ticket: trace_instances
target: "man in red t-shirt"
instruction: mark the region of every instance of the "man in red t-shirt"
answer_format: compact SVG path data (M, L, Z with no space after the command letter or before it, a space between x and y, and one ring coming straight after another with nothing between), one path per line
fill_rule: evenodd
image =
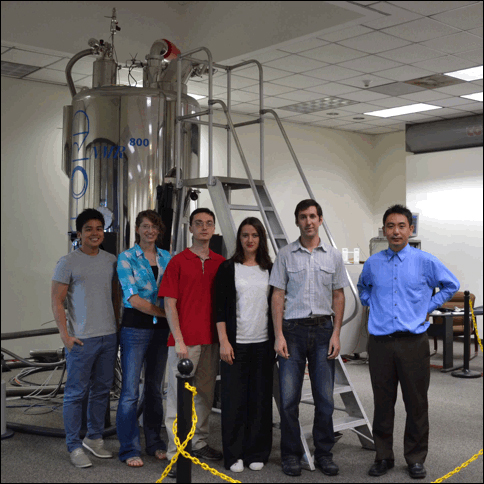
M193 235L193 245L171 259L164 273L158 296L164 298L164 305L171 332L168 342L168 357L166 369L168 384L165 423L169 441L167 455L169 461L175 455L176 451L172 429L177 410L177 366L180 359L189 358L194 364L194 385L197 389L195 403L198 420L195 434L192 441L192 455L207 460L220 460L223 454L208 446L207 441L209 430L209 417L212 406L219 359L219 347L217 333L212 315L212 287L215 276L220 265L225 259L209 249L209 242L215 231L215 215L209 209L200 208L191 213L189 230ZM172 470L168 476L175 477L177 472Z

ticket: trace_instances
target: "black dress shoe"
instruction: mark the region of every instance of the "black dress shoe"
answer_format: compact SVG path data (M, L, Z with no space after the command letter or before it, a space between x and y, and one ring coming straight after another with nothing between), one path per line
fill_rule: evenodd
M368 473L370 476L374 476L376 477L384 475L390 469L394 467L394 462L395 461L391 460L382 459L381 461L376 461L371 467Z
M282 459L282 469L285 474L291 476L300 476L301 474L301 467L300 460L298 457L294 456L289 456Z
M426 471L423 464L417 463L413 464L409 464L408 466L408 470L411 478L418 479L427 477L426 476Z
M320 468L322 472L326 475L337 475L339 471L339 467L336 465L331 457L320 457L320 458L316 460L315 465L316 463L316 467Z
M172 467L170 471L167 476L171 478L175 478L177 477L176 464L176 462Z

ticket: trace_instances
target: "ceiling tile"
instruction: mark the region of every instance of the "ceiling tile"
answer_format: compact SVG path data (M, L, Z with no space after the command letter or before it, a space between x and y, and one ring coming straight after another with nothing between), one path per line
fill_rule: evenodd
M370 87L369 90L384 94L391 96L399 96L404 94L408 94L416 92L423 91L424 88L410 84L408 84L401 82L397 82L393 83L390 83L382 86Z
M88 56L83 58L82 58L75 63L72 69L72 72L87 75L92 75L93 69L93 64L96 59L94 56ZM64 72L70 59L66 58L61 59L53 64L49 65L49 69L59 70Z
M263 82L263 91L265 96L276 96L285 93L289 92L294 91L294 88L290 87L277 85L269 82ZM258 84L243 88L244 91L259 93L259 85Z
M317 126L330 127L334 127L343 125L348 123L345 121L340 120L336 119L331 119L333 118L325 120L320 121L316 121L312 124Z
M66 77L63 72L44 68L24 77L24 79L38 80L47 81L58 84L67 85ZM75 83L86 77L85 75L81 74L73 74L72 77Z
M349 86L337 83L328 83L313 87L307 89L307 91L332 96L338 96L345 93L354 92L355 89L354 86Z
M299 115L293 116L289 118L289 122L306 123L315 122L321 120L321 116L319 116L312 114L301 114Z
M458 30L452 27L428 18L424 18L416 20L407 23L385 29L382 32L407 40L414 42L420 42L447 35L458 32Z
M341 67L337 65L333 65L310 71L306 74L309 76L328 81L336 81L346 79L357 76L361 76L361 72Z
M433 104L436 105L444 107L450 107L462 105L469 105L475 103L471 100L465 99L466 98L456 97L449 97L447 98L433 101Z
M329 44L324 46L309 50L301 54L306 57L324 62L333 64L342 62L360 57L363 54L359 51L336 44Z
M431 103L436 100L448 98L447 94L439 92L430 89L426 89L423 91L409 94L405 94L400 96L401 98L410 100L415 102L426 103Z
M469 30L468 33L479 36L479 37L483 37L483 27L479 27L479 28Z
M1 54L1 60L14 63L40 67L44 67L54 63L62 59L59 57L43 54L16 49L11 49L6 52Z
M345 99L361 102L369 102L378 99L386 98L387 96L383 94L375 92L365 90L361 90L352 93L348 93L341 97Z
M464 4L471 4L475 1L430 1L426 2L418 1L391 1L387 3L398 5L402 5L404 2L404 8L413 12L426 16L432 15L460 7Z
M455 85L436 89L436 91L448 94L454 96L459 96L476 92L476 87L470 83L465 82L460 84Z
M297 55L289 55L289 56L272 61L268 62L264 65L264 74L267 66L286 71L293 73L300 73L314 69L320 68L328 65L324 62Z
M421 15L403 8L400 8L403 2L400 2L400 6L394 5L387 2L381 2L372 7L379 11L388 14L386 16L373 20L364 23L365 26L377 29L381 29L417 19L422 17Z
M373 55L366 55L366 56L355 59L342 63L338 64L339 66L360 71L369 73L377 71L394 67L401 66L402 64L389 59Z
M251 55L253 54L248 54L248 56L246 60L253 60L253 59L257 60L261 63L263 63L271 61L280 58L288 56L288 54L289 53L278 50L269 50L269 51L259 54Z
M279 95L280 98L287 99L287 100L303 102L317 99L318 97L315 92L310 92L302 90L296 90L298 91L294 91Z
M389 80L375 75L370 73L365 74L361 75L347 79L342 80L341 82L347 85L354 86L354 87L361 88L365 86L367 81L370 81L369 87L373 87L391 83L393 82Z
M398 98L400 97L391 97L389 98L379 99L372 101L372 104L384 108L391 108L398 107L410 104L408 99ZM386 119L390 119L392 118L388 118Z
M347 106L344 106L344 108L339 108L339 112L340 111L355 113L362 113L370 111L374 111L379 109L378 107L372 104L364 103L358 103L360 104L355 104Z
M459 57L472 61L477 65L482 65L483 63L483 51L482 47L477 49L459 53Z
M277 79L291 75L291 72L286 71L279 69L275 69L271 67L263 67L263 79L269 81ZM256 66L250 66L250 67L237 72L237 76L241 77L253 79L259 81L259 68Z
M421 45L422 44L412 44L396 49L380 53L380 56L391 60L409 64L421 61L426 59L439 57L443 56L441 52Z
M318 35L317 38L330 42L336 42L357 36L372 32L373 30L368 28L361 25L355 25L350 28L344 27L343 29L325 34Z
M403 66L395 68L377 72L379 76L397 81L405 81L431 75L434 72L412 66Z
M328 42L315 38L295 43L283 47L279 47L278 51L279 50L286 52L293 53L299 53L311 49L325 45Z
M483 13L482 6L482 2L479 2L469 5L439 14L433 15L432 18L438 21L453 27L464 30L468 30L482 26L482 17Z
M231 75L231 83L232 89L241 89L249 86L258 84L258 80L239 76ZM225 77L215 78L213 80L213 85L225 88L226 91L227 81Z
M231 92L231 100L237 102L259 101L259 94L257 93L253 93L245 91L237 90L235 90Z
M415 63L413 63L413 67L420 67L431 71L435 73L442 73L451 72L468 68L473 67L477 64L471 60L464 59L459 53L459 56L450 55L448 56L444 56Z
M286 99L284 99L276 97L268 97L264 99L264 105L265 107L274 108L279 108L283 106L286 106L291 103Z
M459 32L448 36L441 37L424 42L423 45L443 52L452 54L476 49L480 49L482 52L483 42L483 38L463 32ZM418 47L422 47L420 44Z
M409 42L381 32L373 32L339 42L339 43L347 47L353 48L367 53L374 54L403 46L409 44Z
M273 84L278 84L299 89L305 89L319 85L324 83L323 80L301 75L300 74L296 74L291 76L279 79L277 79Z

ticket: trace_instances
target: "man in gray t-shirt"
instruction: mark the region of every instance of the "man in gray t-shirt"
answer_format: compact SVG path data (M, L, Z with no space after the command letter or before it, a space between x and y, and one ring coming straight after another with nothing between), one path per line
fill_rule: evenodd
M77 467L87 467L93 464L84 452L83 446L100 458L110 458L113 454L105 449L102 438L104 430L104 420L114 373L114 367L117 351L117 322L119 318L119 292L116 271L117 257L99 248L104 238L104 219L101 213L93 209L86 209L76 218L76 226L82 247L59 259L52 280L51 302L54 315L61 337L66 349L67 380L65 386L63 413L67 447L73 464ZM85 439L81 442L80 435L82 419L82 402L88 394L88 431Z

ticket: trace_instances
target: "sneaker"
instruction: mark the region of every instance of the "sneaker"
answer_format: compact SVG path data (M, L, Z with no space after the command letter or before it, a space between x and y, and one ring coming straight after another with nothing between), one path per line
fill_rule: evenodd
M73 465L80 468L88 467L92 466L92 464L89 458L81 447L79 447L70 453L70 458Z
M212 448L207 444L207 445L200 449L194 450L192 450L192 455L198 458L213 461L221 460L223 458L223 454L220 452Z
M231 471L237 473L243 472L244 468L243 460L239 459L238 459L236 463L233 464L230 468Z
M102 438L92 440L85 437L82 443L83 447L84 447L94 454L97 458L112 458L113 456L112 452L109 451L104 448L104 442Z
M260 471L264 467L264 463L260 462L254 462L249 465L249 468L254 471Z

